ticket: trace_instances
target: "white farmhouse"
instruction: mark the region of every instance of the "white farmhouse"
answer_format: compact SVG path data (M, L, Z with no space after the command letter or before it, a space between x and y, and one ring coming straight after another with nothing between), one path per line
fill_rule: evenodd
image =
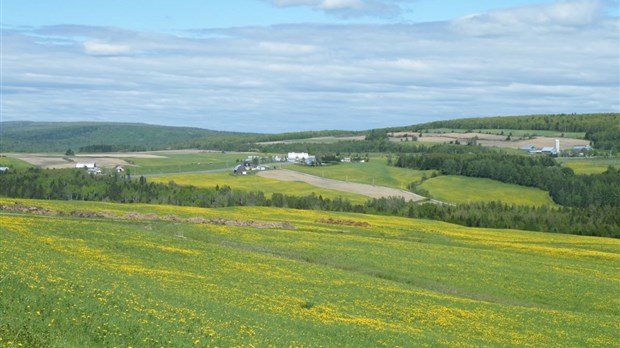
M76 168L83 169L93 169L97 167L96 163L83 163L79 162L76 164Z
M304 161L309 158L309 154L304 152L299 153L293 152L289 152L287 158L289 162L299 162Z

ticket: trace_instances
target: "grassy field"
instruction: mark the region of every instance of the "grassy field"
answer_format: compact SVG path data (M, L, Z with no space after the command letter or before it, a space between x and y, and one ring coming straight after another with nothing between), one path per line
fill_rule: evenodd
M192 185L198 187L207 187L211 188L217 185L222 186L227 185L234 189L249 191L262 191L268 196L274 193L299 196L306 196L313 193L319 196L332 199L338 197L348 198L352 203L361 203L366 202L369 198L363 195L355 194L339 191L324 189L308 184L300 182L286 182L262 177L255 175L245 175L235 176L228 172L220 173L190 174L174 174L162 176L148 177L148 181L167 183L173 180L176 184L183 185Z
M446 202L458 204L462 203L498 201L509 204L536 206L546 205L551 206L555 205L548 193L540 189L504 183L490 179L459 176L439 176L425 181L419 187L429 192L433 198Z
M401 189L406 189L410 183L420 181L424 174L430 177L433 171L421 171L395 167L387 166L386 158L382 157L373 157L369 162L363 163L343 163L331 166L315 167L301 166L297 165L293 166L288 166L287 169L301 172L331 179L360 183L371 184Z
M616 168L620 168L620 158L614 158L588 159L578 158L572 159L566 158L568 159L558 159L562 164L562 165L572 169L577 174L599 174L607 171L608 167L611 166Z
M528 232L466 228L445 223L386 217L262 208L209 209L82 202L18 201L25 204L40 206L61 211L91 210L119 216L133 211L133 219L84 219L62 216L0 215L0 345L38 347L101 346L351 346L614 346L620 339L620 303L616 295L620 282L620 240ZM287 221L289 228L260 228L187 223L156 220L171 213L177 216L246 220ZM360 227L340 224L336 221L364 222ZM0 199L0 204L12 204L17 200ZM147 218L136 217L136 213L149 214ZM328 217L337 223L324 223Z
M30 164L21 160L9 157L0 157L0 167L8 167L11 169L21 169L25 168L32 167Z
M132 174L150 174L173 173L178 173L196 171L202 171L229 168L233 168L237 163L237 161L242 161L246 159L249 154L241 153L208 153L179 154L162 154L163 158L131 158L131 160L136 166L129 167Z

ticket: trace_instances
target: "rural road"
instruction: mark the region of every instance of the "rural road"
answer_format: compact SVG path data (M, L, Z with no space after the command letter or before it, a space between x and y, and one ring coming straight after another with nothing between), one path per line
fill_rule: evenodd
M294 171L281 169L261 172L257 175L264 177L284 181L301 181L322 188L365 195L372 198L393 197L401 197L408 201L419 201L426 200L426 197L421 196L407 191L391 188L366 184L347 182L336 180L323 178L316 176Z

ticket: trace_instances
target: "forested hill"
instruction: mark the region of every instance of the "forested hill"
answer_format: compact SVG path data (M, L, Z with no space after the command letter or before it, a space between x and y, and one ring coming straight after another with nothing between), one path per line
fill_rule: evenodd
M620 151L620 113L596 113L594 114L572 114L516 116L486 117L437 121L405 127L390 129L390 131L402 131L444 128L473 130L486 129L540 130L568 132L586 132L586 139L593 141L596 148Z
M69 148L76 152L89 152L132 151L165 149L192 139L200 139L235 136L235 133L221 132L197 128L161 126L135 123L66 122L2 122L2 152L64 152Z

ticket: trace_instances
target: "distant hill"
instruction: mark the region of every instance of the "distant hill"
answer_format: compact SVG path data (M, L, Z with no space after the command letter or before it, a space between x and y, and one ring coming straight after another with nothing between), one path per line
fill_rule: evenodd
M596 148L620 151L620 113L597 113L593 114L569 114L547 115L512 116L470 118L439 121L403 127L388 128L387 131L419 131L443 128L450 129L471 130L494 129L531 130L566 132L585 132L585 138L593 142Z
M174 148L181 144L197 139L206 139L233 136L238 133L222 132L197 128L162 126L134 123L67 122L40 122L16 121L16 122L2 122L2 138L1 151L8 152L64 152L69 148L76 152L98 152L121 151L152 150Z

